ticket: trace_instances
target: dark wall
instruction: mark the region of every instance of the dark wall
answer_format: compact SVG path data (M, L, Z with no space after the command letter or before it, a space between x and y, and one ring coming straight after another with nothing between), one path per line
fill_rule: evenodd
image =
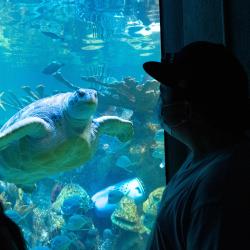
M223 21L223 16L222 0L183 0L183 11L182 9L183 17L183 22L184 44L186 44L196 40L204 40L223 43L224 42Z
M250 89L250 0L224 0L225 18L225 36L226 44L233 49L233 50L245 67L248 73L249 83L249 91Z
M184 45L193 41L200 40L204 40L223 43L230 47L235 53L244 65L249 74L249 80L250 78L250 0L168 0L160 0L162 7L161 14L163 27L162 32L163 52L168 51L172 52L180 49Z
M162 28L161 32L162 44L162 53L169 52L174 52L178 50L183 46L193 41L202 40L223 43L232 49L243 64L248 73L248 75L250 80L250 0L160 0L161 10L161 20ZM167 138L166 143L166 165L170 169L166 169L172 174L179 167L185 156L186 152L186 148L172 138L171 139Z

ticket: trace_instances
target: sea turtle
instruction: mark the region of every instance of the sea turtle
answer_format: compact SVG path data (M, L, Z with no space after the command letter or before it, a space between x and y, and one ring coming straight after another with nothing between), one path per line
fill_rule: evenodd
M42 178L47 177L62 171L66 171L80 166L90 159L93 155L97 146L98 139L100 135L105 134L112 136L116 136L121 142L125 142L131 139L133 135L133 126L131 121L120 118L116 116L103 116L94 119L93 116L96 110L98 100L96 91L91 89L80 89L73 92L62 93L35 101L22 109L7 121L0 130L0 177L6 181L21 185L22 187L33 184Z

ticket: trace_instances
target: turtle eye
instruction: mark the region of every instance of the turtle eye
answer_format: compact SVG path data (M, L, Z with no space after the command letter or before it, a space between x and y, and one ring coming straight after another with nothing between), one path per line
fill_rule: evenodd
M79 89L78 88L77 93L80 97L82 97L86 94L84 90L83 89Z

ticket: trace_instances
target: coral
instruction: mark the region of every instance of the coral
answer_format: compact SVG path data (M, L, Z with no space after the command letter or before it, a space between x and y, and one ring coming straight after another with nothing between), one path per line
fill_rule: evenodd
M164 186L162 187L157 188L150 193L147 200L143 203L143 210L144 214L141 219L142 219L144 225L147 231L147 233L150 233L151 230L154 222L157 215L160 203L165 188Z
M65 223L63 217L55 212L48 209L47 210L39 207L37 207L33 209L33 229L32 240L35 245L47 243L51 237L52 237L60 233L61 228L63 227Z
M21 194L16 185L12 183L4 182L1 181L1 187L2 191L4 191L6 195L7 200L13 204L15 204L16 200L21 199L22 199Z
M90 76L88 77L82 77L82 80L91 82L92 83L98 84L103 87L105 87L105 91L102 91L103 95L100 95L100 102L110 105L125 108L129 110L133 110L137 115L140 119L151 116L154 112L153 108L155 107L158 99L159 93L159 83L155 80L147 80L142 83L137 82L135 78L131 77L126 77L121 81L117 81L112 83L112 84L104 82L94 76ZM60 81L63 83L66 81Z
M76 215L73 215L69 218L67 223L64 228L65 229L70 231L87 230L91 229L93 226L91 219L89 217L82 215L74 214Z
M60 212L64 202L66 199L72 196L77 196L82 199L81 208L84 214L85 213L91 208L91 200L88 194L87 193L80 185L76 184L68 184L62 189L56 200L52 205L52 210L53 208L56 212Z
M146 249L146 247L145 245L146 241L142 234L141 234L137 232L126 231L122 229L120 229L117 233L112 246L113 248L111 249L128 250L133 250Z
M157 188L150 193L147 200L143 203L143 212L147 214L150 214L156 216L158 211L158 209L161 199L163 192L165 188L166 187L160 187L158 188Z
M8 200L7 195L5 191L4 191L0 193L0 200L5 210L6 209L10 209L12 207L12 203L9 201Z
M64 222L63 216L56 214L56 212L52 211L51 211L49 215L51 223L51 229L52 233L54 231L59 231L65 224L65 220Z
M63 184L59 183L56 183L52 189L51 194L51 203L55 202L57 198L63 187Z
M68 250L73 241L67 236L65 235L58 235L60 236L55 236L51 241L51 248L54 250Z
M61 213L62 211L63 215L68 216L75 214L80 214L85 213L87 208L86 207L86 201L82 196L78 195L73 195L66 198L65 199L61 207Z
M31 203L30 204L26 204L21 200L17 200L15 204L13 209L20 213L23 217L24 216L29 213L35 208L35 204Z
M112 250L113 248L113 241L109 239L105 239L101 244L99 250Z
M129 231L143 233L145 230L142 224L141 223L136 204L135 204L134 200L125 196L120 201L118 206L112 214L111 216L111 220L113 224L127 231Z
M36 245L46 243L49 241L50 235L49 236L50 225L47 225L46 220L48 216L48 211L45 210L38 207L36 207L33 211L33 227L32 242ZM46 229L48 230L45 230Z

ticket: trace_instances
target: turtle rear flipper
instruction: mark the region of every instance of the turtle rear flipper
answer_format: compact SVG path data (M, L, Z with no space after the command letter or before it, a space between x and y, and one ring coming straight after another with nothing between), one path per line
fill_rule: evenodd
M20 139L26 136L30 136L34 138L41 138L45 136L51 131L50 126L49 124L42 119L37 117L29 117L31 118L26 118L15 123L9 127L5 129L1 134L0 132L0 150L2 150L7 147L11 143Z
M125 142L130 140L132 137L134 133L133 129L133 125L131 121L126 120L115 116L103 116L101 117L96 119L93 121L97 122L97 129L100 134L106 134L112 136L116 136L121 142Z

